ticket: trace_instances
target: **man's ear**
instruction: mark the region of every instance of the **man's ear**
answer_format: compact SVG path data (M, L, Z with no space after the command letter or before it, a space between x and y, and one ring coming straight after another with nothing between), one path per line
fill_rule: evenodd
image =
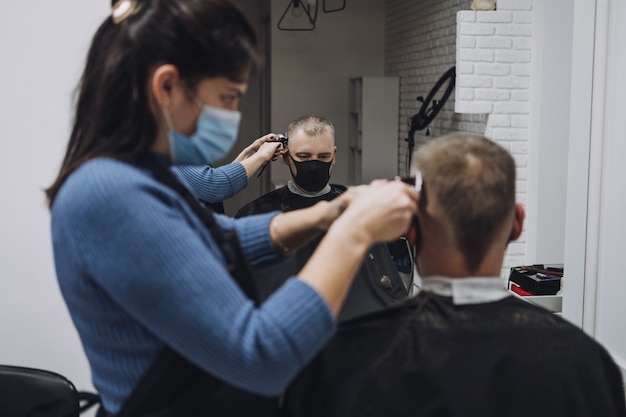
M333 148L333 152L332 165L334 165L336 161L337 153L337 148L335 145Z
M511 232L509 238L509 242L515 240L519 238L522 232L525 215L524 207L520 204L518 202L515 206L514 217Z
M157 67L153 73L151 81L151 92L158 106L162 107L169 102L174 91L179 85L178 81L180 79L178 70L175 65L168 64Z

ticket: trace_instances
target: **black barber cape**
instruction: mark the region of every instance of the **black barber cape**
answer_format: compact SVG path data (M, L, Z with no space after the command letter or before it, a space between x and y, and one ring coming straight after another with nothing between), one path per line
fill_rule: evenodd
M604 348L578 328L546 310L514 297L508 297L496 302L467 305L454 305L451 298L421 291L416 298L403 305L341 324L337 334L290 386L284 398L282 417L574 417L624 417L626 405L620 371Z
M368 253L355 278L339 316L339 320L344 320L382 309L395 304L407 296L407 291L386 245L380 244L372 247ZM328 201L334 199L347 189L341 185L331 184L331 192L317 197L304 197L290 192L287 185L264 195L242 207L237 213L235 217L239 217L279 210L284 212L309 207L322 200ZM261 299L265 299L279 287L289 277L297 274L310 257L323 237L319 237L314 240L281 263L260 271L255 271L255 280L257 284Z

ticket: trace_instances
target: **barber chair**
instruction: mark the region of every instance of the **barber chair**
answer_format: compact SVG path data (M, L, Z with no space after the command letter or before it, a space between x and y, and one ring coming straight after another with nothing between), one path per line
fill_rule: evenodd
M46 370L14 366L0 365L0 416L7 417L79 417L81 413L99 402L99 396L93 393L85 392L78 392L72 382L63 376Z

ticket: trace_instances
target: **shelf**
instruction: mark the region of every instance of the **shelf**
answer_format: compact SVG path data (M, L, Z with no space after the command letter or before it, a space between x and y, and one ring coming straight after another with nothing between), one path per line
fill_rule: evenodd
M554 295L532 296L521 296L514 292L509 290L510 293L521 299L541 307L545 308L550 311L561 314L562 310L562 295Z
M350 79L349 88L348 123L348 180L350 185L356 185L370 182L375 179L382 178L393 178L398 172L397 159L398 137L399 77L369 76Z

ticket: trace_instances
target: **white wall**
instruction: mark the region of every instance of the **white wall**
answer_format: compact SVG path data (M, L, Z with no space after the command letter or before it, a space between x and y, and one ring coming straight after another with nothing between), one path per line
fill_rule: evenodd
M577 266L571 273L572 280L565 281L563 314L605 345L626 374L626 333L624 329L626 283L622 269L623 238L626 234L624 215L626 200L624 181L626 177L626 166L623 162L626 146L623 136L623 115L626 111L626 84L622 75L626 69L626 52L620 47L626 40L626 33L621 22L626 18L626 8L622 1L598 0L593 2L577 0L575 4L574 23L575 29L573 63L571 119L570 129L572 136L570 143L569 160L565 258L567 263Z
M564 263L566 197L568 162L569 130L573 19L574 4L571 0L533 1L533 51L531 89L531 116L529 146L528 177L528 195L527 208L529 212L527 226L527 258L529 263Z
M623 252L623 239L626 234L626 165L623 160L626 153L626 143L624 136L623 116L626 112L626 81L624 77L626 70L626 53L623 47L626 41L626 29L623 25L623 21L626 16L626 6L623 1L598 1L608 17L608 37L606 69L606 81L604 105L604 139L602 148L602 179L593 186L600 187L600 203L598 251L596 327L596 337L607 346L621 366L626 370L626 333L623 320L626 315L626 304L623 299L626 294L626 284L622 260Z
M44 368L61 373L73 380L79 389L91 389L88 367L77 336L58 289L53 266L49 226L49 214L42 189L51 184L60 165L69 133L71 116L71 95L78 81L89 42L98 25L108 12L107 1L65 0L61 3L44 0L3 2L3 22L0 26L0 77L3 81L3 98L0 103L3 148L0 154L0 188L3 198L0 226L0 363Z

